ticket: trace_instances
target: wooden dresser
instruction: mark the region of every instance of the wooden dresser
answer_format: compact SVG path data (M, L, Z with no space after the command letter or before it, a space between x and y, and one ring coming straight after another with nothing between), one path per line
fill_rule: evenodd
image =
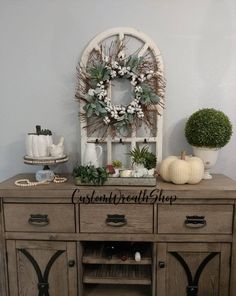
M19 175L0 184L0 210L0 296L19 296L106 296L110 295L119 296L236 296L236 221L235 216L236 182L222 175L215 175L213 180L203 181L197 185L173 185L158 180L157 187L99 187L75 186L72 179L63 184L53 184L22 188L14 185L15 180L25 178L33 179L33 175ZM115 254L110 260L104 254L104 247L113 242L120 243L135 242L145 247L141 261L137 263L131 255L123 261Z

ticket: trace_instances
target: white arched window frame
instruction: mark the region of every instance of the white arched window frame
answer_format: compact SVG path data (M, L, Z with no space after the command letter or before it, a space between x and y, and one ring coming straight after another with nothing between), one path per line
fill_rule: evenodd
M156 115L155 128L154 126L155 133L150 136L144 135L137 135L137 131L133 130L131 137L113 137L108 136L102 139L100 139L95 136L88 136L87 131L85 127L87 123L82 121L80 125L81 133L81 163L84 163L82 158L84 154L85 144L88 143L94 143L98 142L106 145L106 162L111 164L112 160L112 156L113 144L122 142L124 144L130 144L132 150L137 144L154 145L155 147L153 152L156 154L157 160L159 163L162 159L162 153L163 131L163 109L158 106L159 116L156 111ZM103 44L108 40L112 38L118 38L119 41L123 41L126 38L135 39L139 41L142 45L138 52L138 57L145 55L148 51L152 54L153 58L153 62L158 66L158 71L164 73L164 67L162 57L160 51L156 45L153 40L144 33L132 28L124 27L119 27L110 29L99 34L89 42L82 55L81 60L79 66L84 68L88 64L89 58L92 52L101 50L101 44ZM83 102L80 102L80 111L83 112Z

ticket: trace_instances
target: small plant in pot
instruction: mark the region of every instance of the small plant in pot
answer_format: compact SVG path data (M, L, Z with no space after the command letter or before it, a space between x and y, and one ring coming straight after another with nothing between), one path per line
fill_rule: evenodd
M205 169L204 175L203 179L211 179L212 177L209 172L209 171L215 164L217 160L219 150L226 145L229 141L231 137L232 133L232 125L227 115L226 115L221 111L216 110L212 108L208 108L206 109L202 109L192 114L188 120L185 127L185 135L188 142L193 148L193 152L195 156L199 157L203 160Z
M122 167L122 162L119 160L113 160L112 163L113 169L114 167L115 173L114 172L113 177L119 177L120 175L120 171Z
M133 174L134 177L153 176L154 174L154 170L156 167L157 160L155 155L151 152L149 152L148 146L143 146L145 147L141 148L138 146L131 150L129 154L131 157L134 171Z

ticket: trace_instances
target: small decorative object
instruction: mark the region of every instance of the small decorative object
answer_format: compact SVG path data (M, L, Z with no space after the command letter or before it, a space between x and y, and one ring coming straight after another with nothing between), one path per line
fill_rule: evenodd
M91 166L92 165L86 166L82 166L76 165L73 171L73 175L75 179L75 181L77 185L81 185L81 183L99 185L103 185L105 181L107 181L109 173L107 172L106 168Z
M180 158L179 158L175 156L170 156L163 160L160 167L160 174L163 179L164 180L168 182L172 182L176 184L186 184L184 183L192 184L196 184L200 182L202 180L204 172L204 166L203 161L200 159L202 158L185 156L185 152L182 152Z
M119 177L120 175L120 171L122 167L122 162L118 160L114 160L113 162L112 160L112 164L113 166L115 171L113 175L113 177Z
M84 151L83 160L83 165L86 166L93 166L97 168L99 167L99 161L102 155L103 150L101 146L94 143L85 143L86 147ZM98 149L98 153L97 151Z
M54 178L50 181L45 178L44 180L35 182L28 179L20 179L15 181L15 185L17 186L24 187L29 187L41 185L46 185L50 183L50 182L59 183L63 183L67 181L67 178L65 177L59 177L58 175L54 175Z
M106 168L106 169L110 176L111 174L113 176L115 174L115 170L113 166L114 165L109 164L111 165L107 165Z
M104 137L109 134L113 136L120 135L127 136L134 127L140 126L140 123L144 122L150 127L152 123L150 110L154 110L158 113L157 105L163 107L163 103L165 86L165 81L162 69L159 69L159 63L156 69L147 57L136 54L125 56L125 46L123 41L114 42L107 48L102 46L96 54L91 56L88 66L82 66L78 69L79 85L76 95L76 98L84 103L83 110L80 117L85 120L89 119L89 123L86 128L89 135L100 129L105 129ZM109 89L114 79L128 79L133 87L133 100L127 105L116 105L112 104L109 94Z
M49 149L50 153L51 156L54 157L63 157L64 155L64 137L61 137L58 144L56 145L54 144L50 145Z
M136 147L128 154L131 156L133 164L133 176L136 177L151 176L149 175L153 172L154 174L154 170L151 170L152 169L156 167L156 157L153 153L148 151L148 147L146 146L144 146L141 150L139 146L137 147Z
M45 181L45 180L50 182L54 180L52 179L54 179L55 175L53 171L49 169L42 169L44 170L40 170L36 172L36 180L39 182Z
M34 157L32 158L48 157L49 155L49 148L52 144L52 134L50 130L42 130L40 125L36 125L36 133L30 133L27 135L26 142L26 150L27 156Z
M131 177L132 175L132 170L127 169L125 170L121 170L120 173L120 177L127 178L127 177Z
M53 171L48 166L55 165L53 166L64 163L68 161L68 157L67 156L59 157L51 157L39 158L35 158L27 156L25 156L24 159L24 163L30 165L43 165L43 170L39 170L36 174L36 180L40 182L45 181L52 181L52 178L55 183L55 175ZM54 175L54 180L53 178Z
M204 161L205 170L203 179L211 179L212 177L209 172L209 171L215 164L217 160L218 156L219 149L225 146L229 141L231 137L232 133L232 125L227 115L226 115L221 111L216 110L212 108L213 109L202 109L192 114L188 120L186 124L185 131L185 135L187 140L189 144L193 146L193 151L194 155L199 157Z

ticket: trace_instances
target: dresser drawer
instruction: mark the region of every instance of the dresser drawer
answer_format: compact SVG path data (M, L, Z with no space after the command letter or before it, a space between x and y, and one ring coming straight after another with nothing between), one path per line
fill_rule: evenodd
M80 204L80 231L90 233L135 233L153 233L153 205L141 205L121 204L117 205L105 204Z
M4 208L5 226L6 231L25 232L75 232L75 227L74 206L67 204L4 204Z
M229 205L166 205L167 206L161 205L158 208L158 233L175 234L189 234L187 233L195 234L232 234L233 212L233 206Z

